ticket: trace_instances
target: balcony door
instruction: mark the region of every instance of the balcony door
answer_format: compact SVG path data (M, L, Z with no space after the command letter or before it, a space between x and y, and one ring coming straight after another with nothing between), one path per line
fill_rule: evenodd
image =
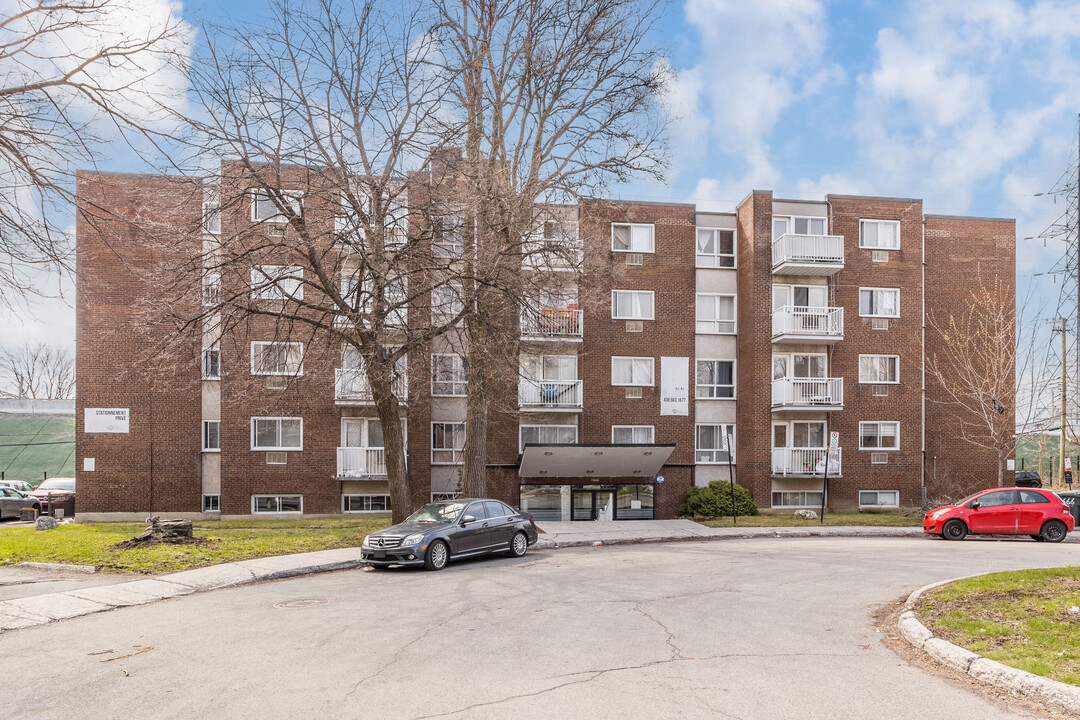
M823 379L827 377L827 354L796 354L792 355L773 355L773 380L787 377L809 379Z
M577 355L536 356L524 355L521 358L521 374L523 378L538 381L572 381L577 380Z
M801 286L773 285L773 311L778 310L784 307L791 306L797 312L801 310L804 311L808 308L822 308L827 307L827 293L828 287L824 285Z
M384 443L381 425L377 419L371 418L342 418L342 426L341 435L342 447L357 448L384 448Z

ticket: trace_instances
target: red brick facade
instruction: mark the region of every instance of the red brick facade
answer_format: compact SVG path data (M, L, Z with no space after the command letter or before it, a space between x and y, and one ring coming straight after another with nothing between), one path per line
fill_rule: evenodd
M221 337L221 380L201 381L199 333L170 344L171 362L145 362L174 328L147 315L148 298L161 293L162 278L197 254L203 189L189 181L161 177L87 174L79 175L78 262L77 448L80 510L93 513L200 512L210 466L201 451L200 428L207 407L219 407L221 436L219 496L221 515L249 515L255 495L302 495L304 514L340 514L348 483L338 476L336 450L341 445L342 417L375 417L375 408L335 404L335 370L341 366L341 349L309 330L294 330L292 340L305 342L303 373L280 388L251 372L251 342L276 338L275 317L246 318ZM829 306L844 308L843 340L813 350L828 356L828 377L844 378L844 407L828 412L828 430L838 432L843 450L843 475L830 481L829 504L834 509L858 508L860 491L898 491L901 506L922 505L922 485L934 481L931 468L957 482L986 485L996 461L987 453L955 442L932 385L925 412L922 392L923 312L964 302L964 282L975 272L1001 279L1003 291L1015 295L1015 227L1009 222L924 216L918 200L832 196L817 204L775 200L769 192L755 191L735 210L736 269L728 271L737 282L735 419L737 476L761 507L770 508L778 485L772 458L773 423L799 414L774 410L772 389L773 313L773 218L778 209L809 206L827 220L827 234L843 236L843 267L826 280ZM542 478L518 478L519 424L577 424L579 444L611 443L613 425L653 425L655 443L676 445L655 491L655 517L674 517L690 485L704 483L695 460L694 364L696 351L696 216L694 205L592 202L577 208L585 261L584 285L579 290L584 332L580 344L550 352L576 353L584 407L581 412L531 413L517 410L517 375L509 364L497 377L488 438L488 494L517 505L519 484L543 484ZM407 450L414 503L423 502L454 470L431 465L431 424L436 403L431 397L430 346L408 358ZM268 464L265 452L252 450L252 417L303 417L303 451L289 452L284 465ZM690 359L689 416L660 416L661 357ZM654 291L654 319L642 321L640 331L612 318L611 289ZM612 381L612 357L654 357L654 383L634 399ZM654 227L654 252L641 253L641 264L627 263L627 253L612 251L612 222L649 224ZM880 395L858 380L860 354L899 355L899 382ZM881 464L859 449L860 421L899 422L899 444ZM859 312L859 288L900 288L899 314L882 329ZM130 408L131 428L127 435L83 433L83 408ZM878 253L858 245L862 219L899 221L900 248ZM222 234L249 235L254 248L266 234L241 204L222 214ZM242 194L243 178L225 166L220 194ZM222 279L224 292L246 293L246 274L242 271ZM192 287L175 301L197 306L199 289ZM317 201L304 207L305 217L327 212ZM191 242L161 242L171 228ZM95 458L94 471L83 471L83 458ZM523 342L521 352L549 352ZM614 481L641 484L641 477ZM807 491L819 486L806 478Z

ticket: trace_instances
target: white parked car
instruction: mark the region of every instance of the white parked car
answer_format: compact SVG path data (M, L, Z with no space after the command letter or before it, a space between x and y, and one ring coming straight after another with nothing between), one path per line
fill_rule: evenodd
M35 487L28 482L20 480L0 480L0 488L5 487L14 489L26 493L30 493Z

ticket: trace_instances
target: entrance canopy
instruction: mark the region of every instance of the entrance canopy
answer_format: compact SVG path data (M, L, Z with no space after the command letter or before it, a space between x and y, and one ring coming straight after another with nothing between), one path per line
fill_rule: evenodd
M527 444L520 457L518 465L519 477L540 478L651 478L656 476L675 448L675 444L563 444L559 445Z

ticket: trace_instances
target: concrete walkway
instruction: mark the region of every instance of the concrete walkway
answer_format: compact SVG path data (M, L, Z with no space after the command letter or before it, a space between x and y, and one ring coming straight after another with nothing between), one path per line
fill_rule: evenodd
M711 528L689 520L642 520L611 522L537 522L542 533L536 547L551 548L630 543L659 542L682 540L711 540L768 537L917 537L923 534L922 527L831 526Z
M199 592L257 582L358 567L362 565L360 548L340 549L263 558L196 569L157 577L0 600L0 633L124 607L140 605ZM539 549L684 540L712 540L754 538L856 537L917 537L923 533L919 527L803 527L775 528L709 528L687 520L662 520L656 521L588 522L545 522L537 524L543 532L535 547Z

